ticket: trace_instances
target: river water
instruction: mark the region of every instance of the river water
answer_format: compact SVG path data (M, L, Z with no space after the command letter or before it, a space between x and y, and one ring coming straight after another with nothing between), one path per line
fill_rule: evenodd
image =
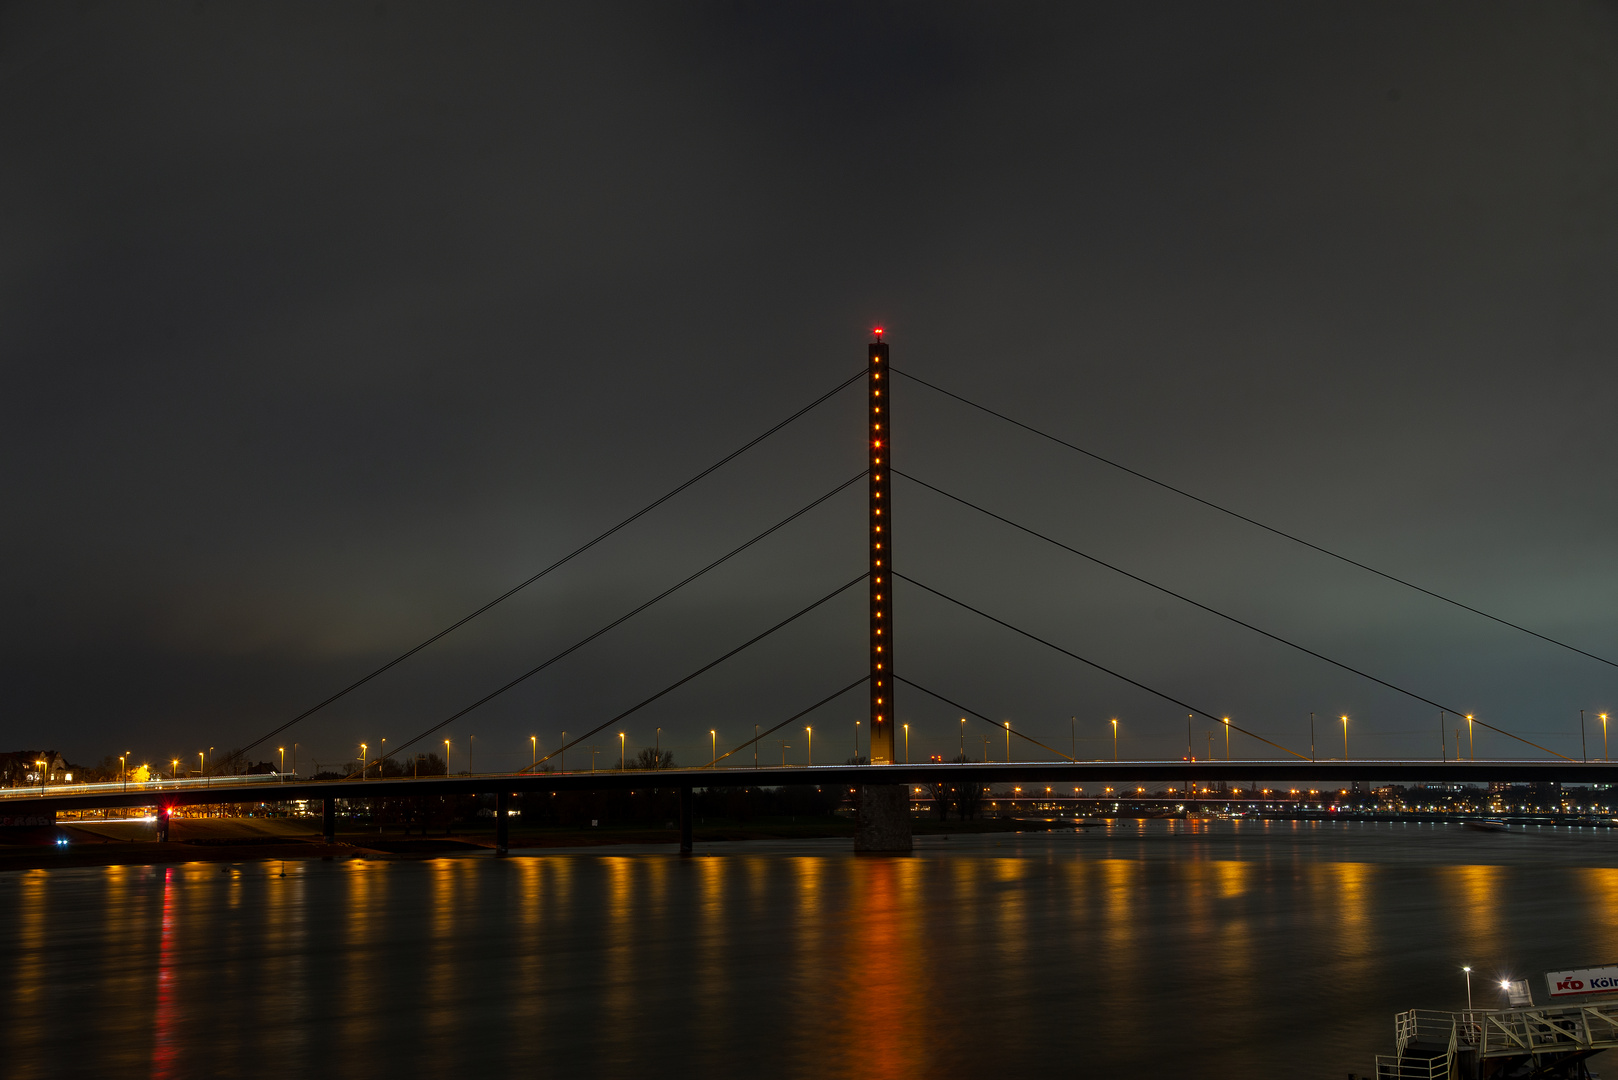
M92 868L0 873L0 1073L11 1077L723 1076L985 1077L1040 1071L1084 1077L1332 1078L1371 1073L1374 1053L1391 1051L1395 1010L1464 1007L1468 963L1478 1006L1499 1004L1499 977L1531 977L1542 1001L1544 970L1618 960L1618 831L1542 827L1520 835L1489 835L1441 825L1147 821L1071 833L921 839L912 858L853 857L846 841L716 844L684 860L664 849L587 849L492 858L285 863Z

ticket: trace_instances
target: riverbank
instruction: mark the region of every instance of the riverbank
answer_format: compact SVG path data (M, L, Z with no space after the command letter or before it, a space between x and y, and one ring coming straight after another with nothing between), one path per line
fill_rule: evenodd
M493 823L461 824L445 832L405 834L400 826L339 829L334 843L324 843L317 818L175 818L171 821L169 842L157 842L155 823L147 820L68 821L0 846L0 872L65 867L361 858L382 859L430 858L487 853L495 847ZM511 850L679 844L677 829L636 826L574 827L514 827L510 831ZM853 838L854 822L848 817L703 823L692 829L697 844L766 840ZM972 835L1075 828L1072 819L1034 820L992 818L967 821L915 820L911 825L916 836Z

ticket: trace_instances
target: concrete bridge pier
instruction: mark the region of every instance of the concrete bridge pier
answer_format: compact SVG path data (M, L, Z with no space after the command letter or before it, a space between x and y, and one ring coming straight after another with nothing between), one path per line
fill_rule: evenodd
M509 794L505 792L497 792L495 799L495 845L497 857L505 857L509 851Z
M860 786L854 849L858 853L910 853L912 849L909 790L907 785L884 784L880 785L864 785Z
M329 796L323 799L322 818L322 835L325 843L330 844L335 842L336 824L335 799Z
M694 806L693 787L684 786L679 789L680 854L689 856L693 851L693 820Z

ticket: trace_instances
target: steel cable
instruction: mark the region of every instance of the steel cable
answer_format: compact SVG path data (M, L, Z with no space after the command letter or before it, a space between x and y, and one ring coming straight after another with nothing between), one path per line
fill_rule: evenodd
M891 371L946 396L1094 460L1258 528L1385 579L1518 631L1610 666L1618 667L1618 662L1590 652L1449 597L1368 565L1160 480L1075 444L890 365Z
M295 717L227 756L226 762L237 759L305 719L317 713L448 635L579 556L676 496L737 457L761 443L866 375L863 368L857 373L653 501L482 606Z
M1265 637L1325 662L1345 671L1443 711L1468 718L1472 722L1547 753L1569 760L1574 759L1464 713L1275 634L1125 570L924 481L891 467L891 472L967 507L1063 550Z

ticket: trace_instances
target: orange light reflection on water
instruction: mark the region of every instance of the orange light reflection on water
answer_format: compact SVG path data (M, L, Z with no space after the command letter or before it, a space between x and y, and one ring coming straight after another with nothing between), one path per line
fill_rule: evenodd
M916 892L921 868L915 861L883 858L860 859L853 932L846 937L842 967L847 973L838 1042L846 1050L841 1059L843 1074L886 1080L924 1075L927 1054L921 1037L925 1027L923 988L928 985L915 927Z

